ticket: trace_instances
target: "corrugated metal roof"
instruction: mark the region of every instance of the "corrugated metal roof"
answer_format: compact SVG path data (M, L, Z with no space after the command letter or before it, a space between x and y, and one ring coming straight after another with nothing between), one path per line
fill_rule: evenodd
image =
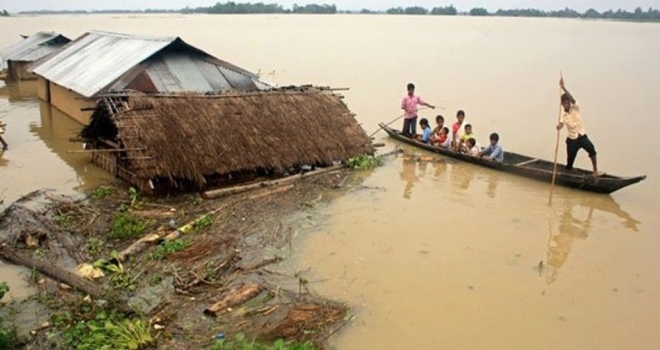
M159 92L174 92L193 91L197 92L216 91L224 91L232 88L244 90L266 89L271 87L257 80L256 76L229 63L217 59L185 43L180 38L164 38L146 37L100 32L90 32L75 40L58 53L41 62L36 62L31 71L57 84L70 89L86 97L91 97L104 90L121 90L134 85L130 84L139 77L145 78L140 72L144 71ZM162 50L173 44L172 49Z
M3 63L10 60L15 61L35 61L57 50L70 41L71 40L58 33L52 32L38 32L17 43L5 48L0 51Z
M59 85L72 90L86 97L92 97L140 63L175 41L177 37L150 37L138 36L92 31L71 42L59 52L41 62L36 63L30 70L35 73Z

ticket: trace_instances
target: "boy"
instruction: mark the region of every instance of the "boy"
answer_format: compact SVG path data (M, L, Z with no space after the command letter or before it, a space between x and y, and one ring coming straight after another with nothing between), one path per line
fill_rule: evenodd
M565 87L563 77L560 80L560 86L564 93L561 97L561 103L565 113L562 115L560 123L556 126L557 130L561 130L565 124L567 127L568 133L566 141L567 147L567 157L566 170L572 170L577 153L582 148L586 150L591 160L593 168L593 175L596 177L603 175L598 171L597 162L597 153L593 144L586 135L586 131L580 113L580 109L575 100Z
M466 142L468 155L475 157L478 157L481 150L480 146L479 145L476 141L476 139L471 137Z
M415 139L422 142L426 144L429 144L431 140L432 129L430 127L427 119L426 118L422 118L419 123L421 128L422 128L422 135L415 135Z
M499 139L499 135L496 133L492 133L489 138L490 140L490 145L478 154L482 157L482 159L494 161L500 163L504 160L504 152L500 144L498 143Z
M404 122L402 130L402 134L407 135L410 137L416 134L416 130L417 114L418 110L417 106L422 105L433 109L436 107L423 101L420 96L415 96L415 85L410 82L407 86L408 94L402 99L401 107L404 111Z
M466 124L464 128L464 132L463 134L460 138L459 144L459 148L464 147L464 144L471 138L476 138L472 131L472 127L471 124Z

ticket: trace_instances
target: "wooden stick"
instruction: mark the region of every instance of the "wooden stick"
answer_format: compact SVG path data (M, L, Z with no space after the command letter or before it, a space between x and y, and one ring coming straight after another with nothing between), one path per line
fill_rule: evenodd
M96 152L101 153L113 153L117 152L134 151L143 151L147 149L143 148L125 148L123 149L101 149L79 150L72 150L65 152L68 153L92 153Z
M555 185L557 168L557 163L558 151L560 135L560 131L558 128L556 135L556 141L554 155L553 170L552 177L551 186L548 205L551 206L552 202L553 193ZM559 88L559 101L560 99L558 118L558 125L561 121L562 109L561 99L562 91L561 85ZM561 72L560 73L560 79L563 79Z
M383 125L384 126L388 126L398 120L405 116L405 114L398 116L398 117ZM379 124L379 128L369 136L370 138L372 137L381 130L382 130L382 128ZM418 111L421 110L429 108L430 107L421 107L423 108L419 108ZM437 108L441 108L443 109L445 108L439 107Z
M345 165L338 165L320 169L306 173L294 175L280 179L260 182L253 184L220 189L207 191L202 194L202 197L208 199L217 198L229 195L231 195L269 186L278 186L283 184L287 184L296 180L322 174L341 169Z
M264 287L255 283L249 283L234 288L224 295L222 299L203 311L205 315L214 316L219 313L224 311L230 307L241 304L259 295L264 289Z

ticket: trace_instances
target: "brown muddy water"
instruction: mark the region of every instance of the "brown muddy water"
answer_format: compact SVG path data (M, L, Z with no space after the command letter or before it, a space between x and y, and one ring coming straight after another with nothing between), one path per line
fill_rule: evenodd
M347 103L368 132L375 130L377 122L395 119L406 82L416 82L420 96L444 109L421 113L429 119L439 112L451 121L457 109L464 109L482 145L491 131L499 132L505 149L552 160L554 150L558 92L557 85L560 70L581 106L588 132L597 147L601 169L620 175L647 174L648 180L607 197L557 187L552 207L548 206L549 185L451 161L420 162L399 157L364 175L362 186L320 210L324 219L298 237L298 268L306 270L312 291L351 304L357 318L330 342L338 349L583 349L660 348L660 272L660 220L655 212L660 191L657 145L660 87L660 25L583 20L391 16L115 16L107 15L0 18L0 48L38 30L57 30L73 38L91 29L155 35L176 35L214 55L248 69L261 72L266 80L282 85L304 83L352 88L345 93ZM66 142L78 126L36 100L33 86L0 88L0 117L9 123L6 138L11 148L0 157L0 192L8 202L36 188L51 187L63 192L78 192L111 179L91 166L84 157L65 153L80 146ZM577 165L588 167L588 158L581 153ZM381 133L375 139L396 147ZM560 161L566 148L560 143ZM408 153L422 153L405 147Z

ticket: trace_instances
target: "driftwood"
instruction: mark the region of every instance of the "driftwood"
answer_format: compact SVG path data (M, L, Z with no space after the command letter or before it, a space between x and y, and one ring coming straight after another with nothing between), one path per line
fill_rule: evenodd
M95 299L104 299L108 297L108 291L96 284L59 267L47 261L39 261L18 252L6 245L0 247L0 256L12 263L26 267L30 269L35 269L42 274L72 287L90 296ZM124 305L120 305L121 311L128 311L131 309Z
M344 165L337 165L305 173L293 175L291 176L276 180L272 180L260 182L248 185L235 186L233 187L214 190L207 191L202 194L202 197L209 199L217 198L240 193L260 188L273 186L277 186L290 183L300 179L322 174L341 169Z
M213 316L224 311L229 308L243 303L259 295L264 289L264 287L255 283L249 283L234 288L225 294L221 300L204 310L204 314L211 316Z
M127 257L134 255L143 251L147 249L151 244L160 240L161 236L156 233L151 233L135 242L125 249L118 253L117 257L121 261L125 261Z

